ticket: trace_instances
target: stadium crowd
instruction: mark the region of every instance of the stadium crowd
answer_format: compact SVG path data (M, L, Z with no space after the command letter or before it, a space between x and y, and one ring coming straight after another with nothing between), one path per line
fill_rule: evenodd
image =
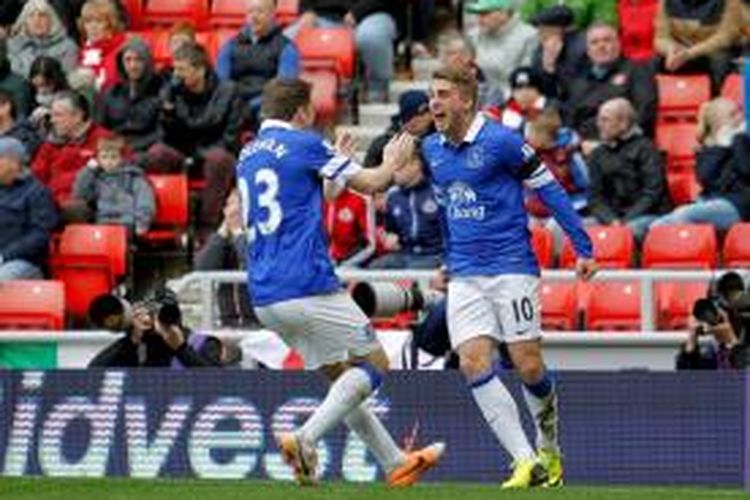
M234 252L243 232L237 219L234 167L242 145L252 138L259 124L260 91L269 79L301 76L307 67L296 38L312 27L352 30L361 70L360 102L385 102L400 65L397 47L408 45L409 59L435 57L442 64L474 73L480 83L480 98L485 114L521 134L538 150L589 225L629 228L637 244L643 243L652 227L681 223L712 224L722 237L737 223L750 221L750 135L746 134L740 94L731 93L729 82L737 80L750 38L750 3L745 0L654 0L652 14L624 24L629 2L594 0L476 0L459 3L466 11L464 26L428 33L435 10L434 0L415 0L410 19L401 3L382 0L300 0L296 16L280 21L274 0L246 0L244 26L214 30L210 20L174 20L155 28L117 0L5 0L0 7L0 248L0 281L50 276L49 252L65 225L78 222L123 224L135 249L149 247L161 208L154 180L166 174L186 175L199 208L188 219L199 253L193 266L200 269L237 267L242 260ZM438 267L443 245L432 187L416 157L389 193L373 199L347 191L326 209L332 257L341 264L381 269ZM412 89L397 97L398 111L388 129L368 147L364 165L378 165L386 140L403 129L420 138L434 131L426 92ZM660 91L671 74L686 75L687 85L708 85L707 93L685 113L672 113ZM565 238L531 193L527 201L531 226L548 228L555 237L554 254L561 259ZM230 323L247 321L248 314L232 287L220 290ZM684 132L678 138L668 138L677 128ZM696 148L685 152L686 141Z

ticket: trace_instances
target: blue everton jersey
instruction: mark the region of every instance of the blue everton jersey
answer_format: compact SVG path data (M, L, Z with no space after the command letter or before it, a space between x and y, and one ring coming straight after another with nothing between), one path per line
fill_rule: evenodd
M430 173L442 214L446 246L446 258L450 273L459 276L489 276L503 274L539 274L539 267L532 247L527 215L524 205L524 184L536 191L572 240L580 256L591 257L591 243L567 197L552 175L538 159L533 149L517 134L498 123L486 119L480 113L473 121L463 141L456 146L439 133L432 134L422 142L422 155Z
M265 120L255 140L244 148L240 155L238 167L238 181L248 233L248 263L249 289L255 305L262 306L285 300L330 292L341 288L329 255L328 239L324 231L322 220L323 191L321 179L326 178L341 185L361 167L340 155L315 132L293 129L290 124L276 120Z

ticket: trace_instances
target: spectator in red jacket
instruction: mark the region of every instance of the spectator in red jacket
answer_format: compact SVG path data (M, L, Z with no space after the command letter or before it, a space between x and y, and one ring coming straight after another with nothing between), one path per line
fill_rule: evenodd
M97 92L107 88L117 81L119 77L117 66L117 56L123 44L126 40L123 26L115 6L108 0L88 0L83 6L79 20L79 28L82 34L83 42L79 58L80 67L72 79L78 84L71 84L76 89L80 85L94 88Z
M331 256L339 265L358 265L370 258L375 253L376 237L375 216L373 204L371 198L350 190L346 190L333 201L328 202L325 207L324 217L326 229L329 235Z
M38 151L32 164L32 170L35 176L52 191L56 204L63 209L63 219L70 219L74 211L70 202L73 185L77 174L95 156L98 139L103 135L108 134L106 130L95 124L90 118L90 111L88 103L82 95L69 91L56 94L51 104L51 120L52 130Z

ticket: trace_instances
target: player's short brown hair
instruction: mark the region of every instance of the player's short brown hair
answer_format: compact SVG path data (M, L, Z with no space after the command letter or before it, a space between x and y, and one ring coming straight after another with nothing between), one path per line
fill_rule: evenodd
M311 88L310 84L302 80L296 79L272 79L264 86L262 98L261 114L262 118L278 119L286 121L290 121L294 116L300 107L302 107L310 103L311 93Z
M443 67L433 72L432 79L445 80L455 85L464 99L470 99L475 108L478 103L478 83L474 75L470 73L457 68L449 67Z

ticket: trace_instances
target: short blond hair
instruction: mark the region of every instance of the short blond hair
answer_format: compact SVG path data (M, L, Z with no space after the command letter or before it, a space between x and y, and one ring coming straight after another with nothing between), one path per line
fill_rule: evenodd
M116 33L124 31L124 26L116 7L110 0L87 0L82 7L80 16L77 23L81 33L86 36L85 24L87 20L98 18L104 19L111 32Z
M449 82L456 86L461 96L471 100L475 108L478 104L478 83L474 75L470 72L465 71L458 68L448 67L442 67L433 73L432 78L436 80L444 80Z

